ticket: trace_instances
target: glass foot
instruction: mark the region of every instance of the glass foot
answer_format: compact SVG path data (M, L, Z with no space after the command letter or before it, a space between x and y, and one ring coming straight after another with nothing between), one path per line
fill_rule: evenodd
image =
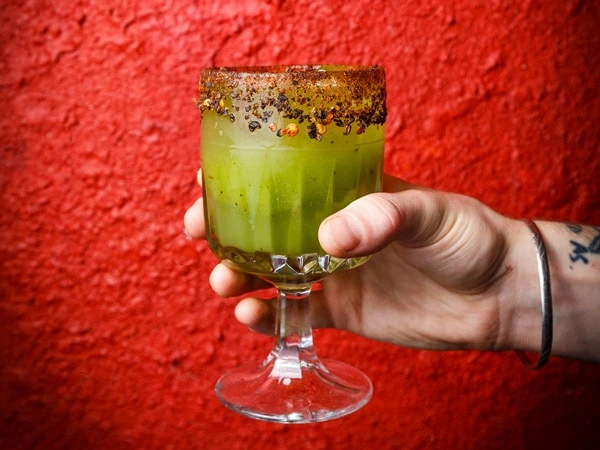
M280 355L276 358L272 356L262 363L247 363L227 373L220 378L215 388L217 397L228 408L243 415L256 419L280 423L309 423L327 421L347 415L367 404L372 395L373 389L370 380L360 371L345 363L331 360L316 360L299 364L293 354L291 358Z

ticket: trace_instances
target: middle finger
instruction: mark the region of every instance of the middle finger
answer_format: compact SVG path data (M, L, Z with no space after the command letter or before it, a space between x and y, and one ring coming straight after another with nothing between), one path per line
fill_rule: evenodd
M271 287L268 283L252 275L243 273L229 267L224 263L219 263L213 270L210 276L209 281L211 287L220 297L231 297L240 295L254 291Z

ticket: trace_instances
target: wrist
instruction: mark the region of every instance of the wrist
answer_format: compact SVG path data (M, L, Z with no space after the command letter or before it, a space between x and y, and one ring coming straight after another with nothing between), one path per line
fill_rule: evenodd
M536 250L530 229L525 223L517 220L510 220L505 232L508 245L508 249L505 261L505 267L506 275L502 281L502 285L498 297L500 327L501 331L497 350L539 351L541 344L542 314L541 305L541 295Z
M547 252L553 303L553 330L554 340L552 350L554 355L597 361L600 359L600 332L597 324L600 319L600 305L598 294L600 275L600 268L595 264L584 264L580 261L573 259L572 241L577 238L584 243L591 238L583 234L575 238L564 223L537 221ZM539 352L541 343L542 311L538 269L534 244L528 227L520 222L511 220L511 224L507 229L507 237L509 244L506 261L508 265L514 268L504 281L499 298L500 317L504 326L504 338L500 343L498 350L518 350ZM590 230L593 236L597 236L597 231Z

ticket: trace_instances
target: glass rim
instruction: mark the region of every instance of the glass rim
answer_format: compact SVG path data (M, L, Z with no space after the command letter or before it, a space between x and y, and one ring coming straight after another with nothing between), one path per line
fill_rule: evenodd
M379 65L363 65L341 64L293 64L289 65L283 64L273 64L275 65L239 66L215 66L202 69L203 72L227 72L240 75L247 74L289 74L305 72L308 73L314 72L323 73L330 73L349 72L353 73L376 70L384 70L383 66Z
M234 89L242 81L246 83L256 83L255 90L260 88L260 83L279 83L292 82L296 88L304 85L313 89L316 83L321 86L331 89L338 87L352 88L361 87L366 92L366 86L372 86L376 88L380 86L385 86L385 71L382 65L353 65L331 64L307 65L297 64L295 65L271 65L207 67L201 70L200 79L200 89L220 86L221 90Z

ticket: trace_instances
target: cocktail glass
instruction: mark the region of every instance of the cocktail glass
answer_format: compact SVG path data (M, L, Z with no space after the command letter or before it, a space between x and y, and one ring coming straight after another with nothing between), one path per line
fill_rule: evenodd
M353 412L365 405L372 396L372 383L363 373L343 362L319 359L314 351L310 316L309 295L313 285L332 273L355 268L369 257L342 259L330 256L321 248L317 236L318 228L323 219L346 206L358 197L380 190L383 160L385 108L385 80L383 68L375 66L323 66L205 68L201 74L198 106L201 111L201 156L205 221L209 247L226 265L269 281L278 291L278 303L274 347L264 361L245 364L223 375L216 384L216 394L223 404L234 411L256 419L286 423L304 423L330 420Z

